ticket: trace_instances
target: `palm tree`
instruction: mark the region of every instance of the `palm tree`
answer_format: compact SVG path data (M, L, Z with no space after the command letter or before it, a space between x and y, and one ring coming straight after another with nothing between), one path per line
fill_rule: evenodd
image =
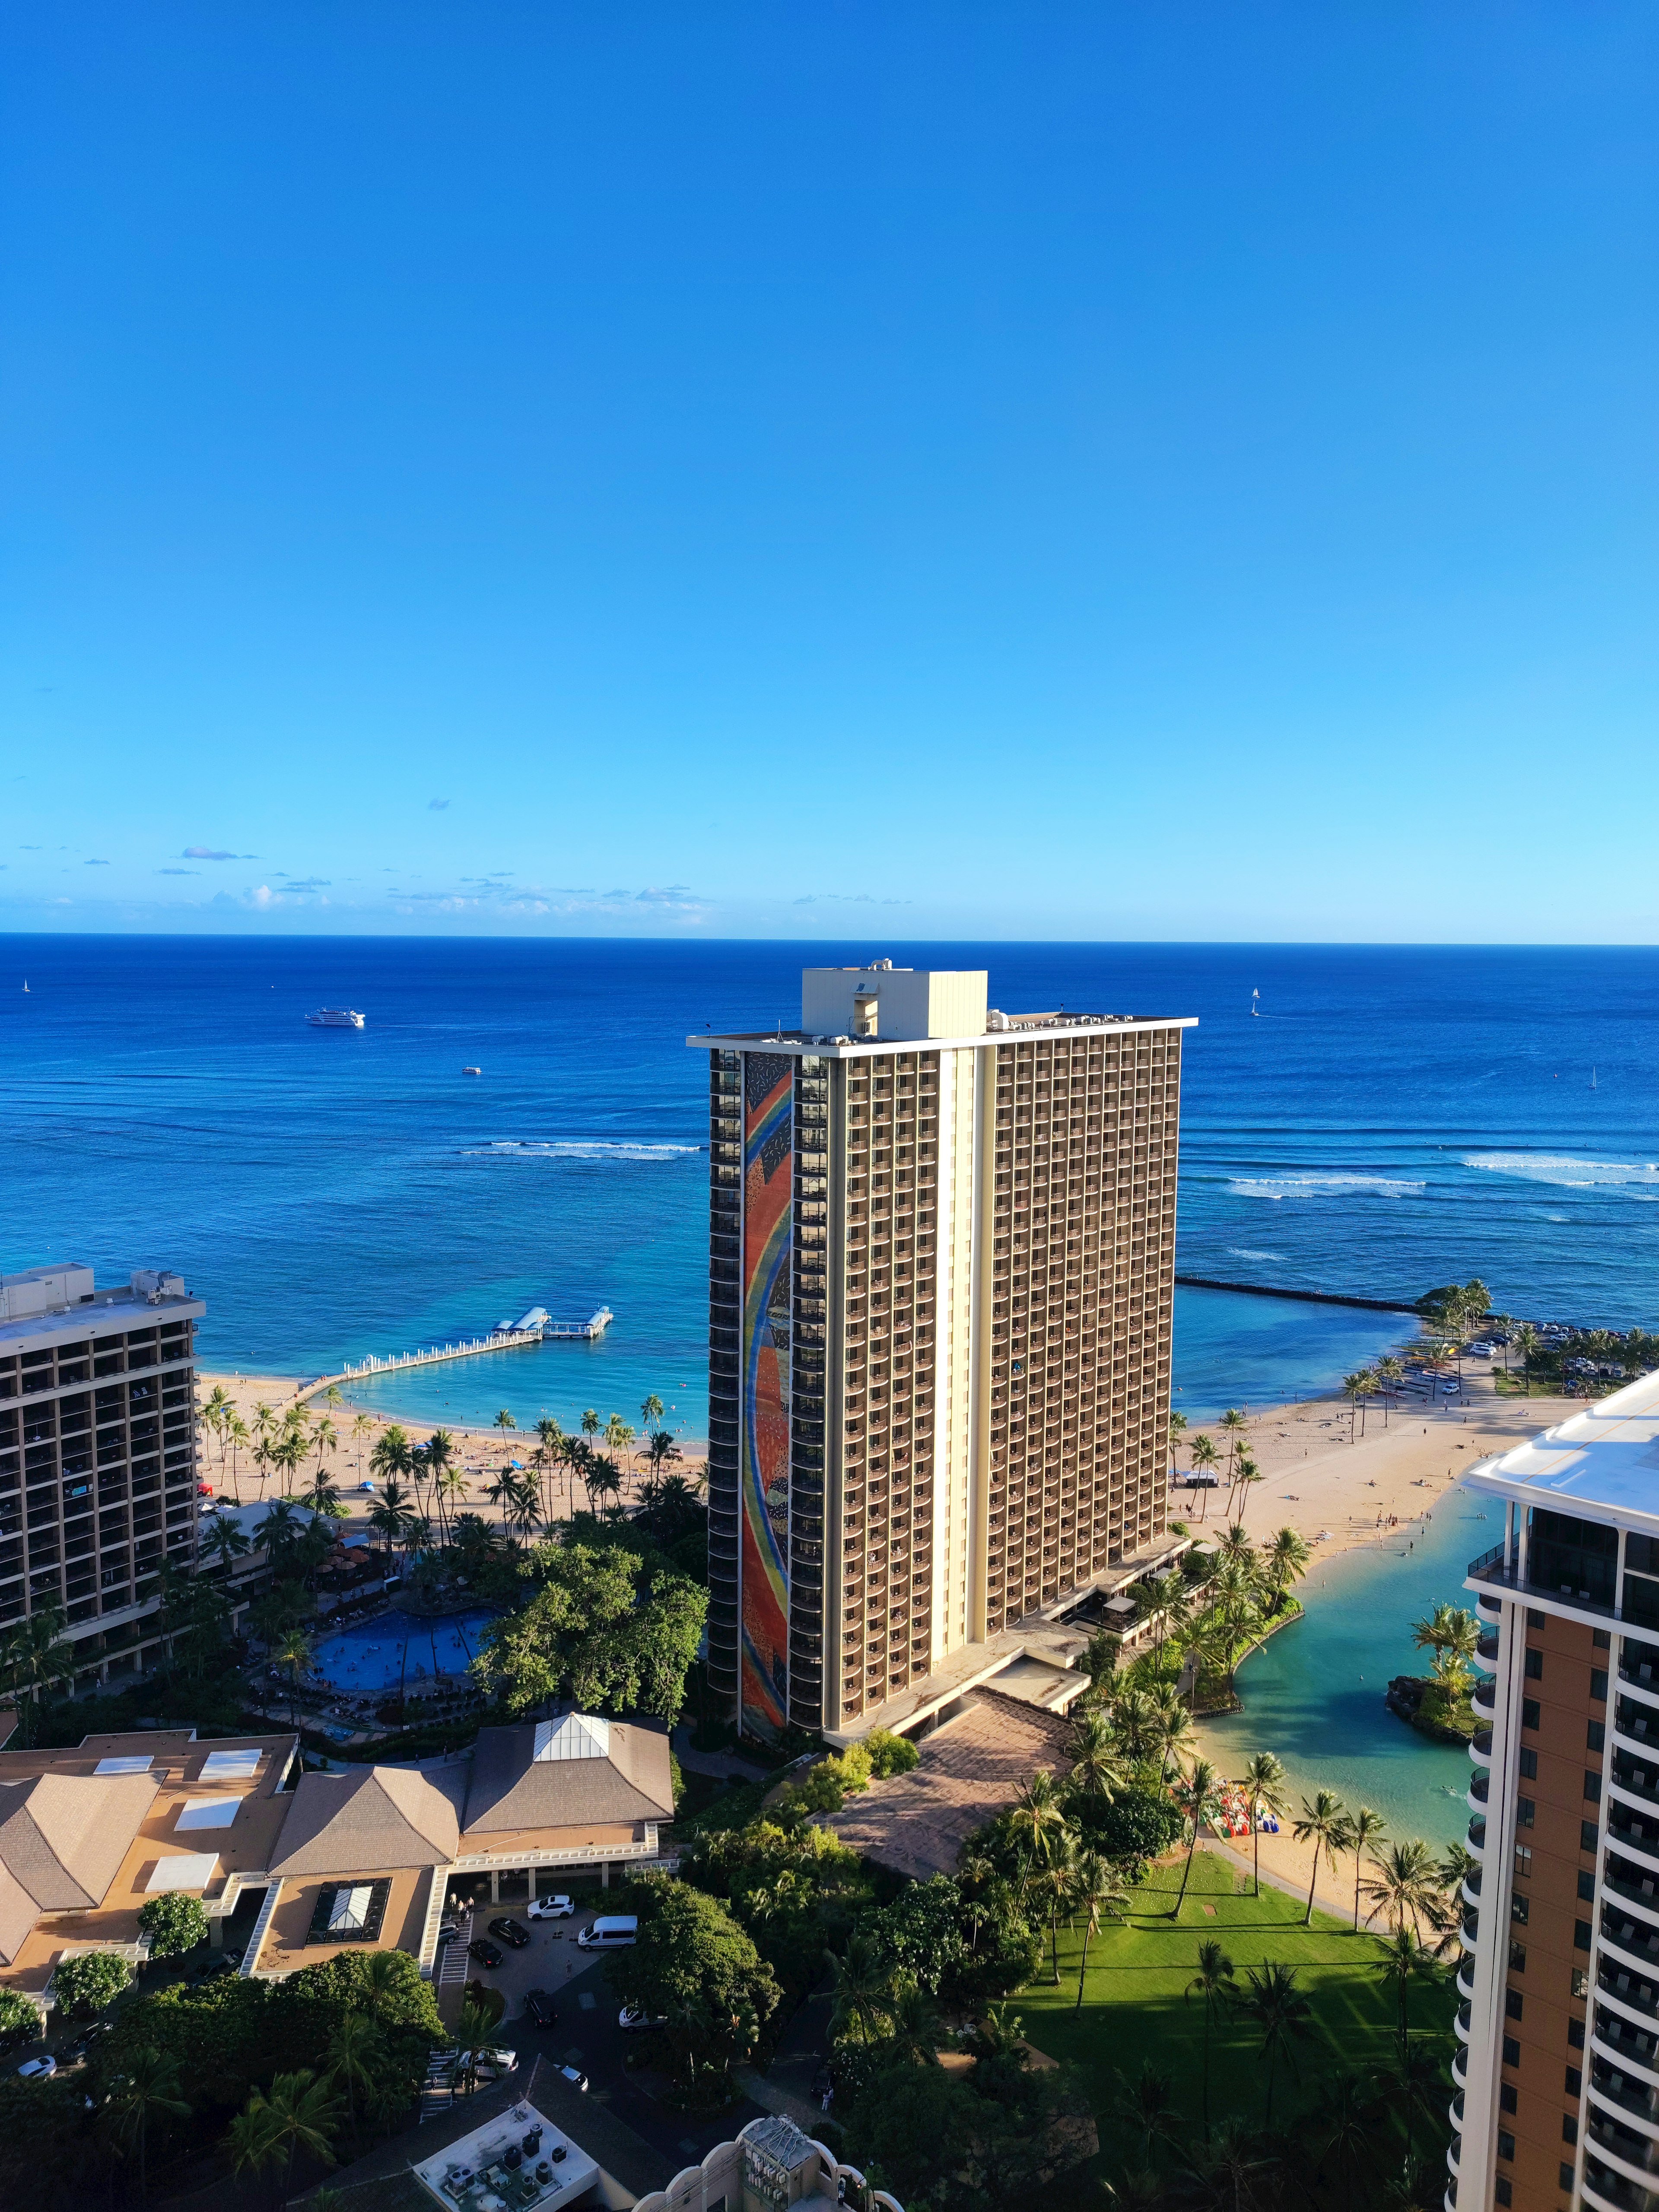
M47 1607L16 1623L0 1643L0 1688L17 1713L17 1734L20 1747L29 1748L39 1715L39 1699L45 1690L73 1676L76 1664L73 1647L61 1638L66 1617L58 1607Z
M1066 1908L1072 1890L1079 1854L1076 1838L1069 1828L1063 1828L1049 1840L1047 1857L1027 1871L1023 1886L1026 1893L1038 1900L1051 1927L1051 1973L1056 1988L1059 1984L1057 1944L1058 1920Z
M1396 1391L1404 1376L1403 1364L1397 1356L1389 1355L1376 1362L1375 1371L1382 1393L1385 1415L1385 1430L1389 1425L1391 1397Z
M387 2003L404 1990L404 1954L395 1951L374 1950L362 1961L361 1980L369 2016L378 2023L383 2023Z
M398 1482L394 1480L387 1481L384 1492L365 1516L370 1529L386 1539L389 1569L397 1547L405 1540L415 1516L412 1505Z
M338 1431L332 1420L325 1416L319 1421L311 1436L311 1443L316 1447L318 1456L318 1474L320 1480L325 1454L332 1455L338 1449Z
M1267 1961L1260 1971L1247 1969L1248 1989L1239 2002L1255 2024L1260 2039L1261 2056L1268 2062L1264 2123L1271 2130L1275 2070L1281 2057L1295 2069L1294 2045L1309 2034L1311 2017L1310 2002L1297 1986L1296 1968Z
M1346 1813L1340 1799L1328 1790L1319 1790L1311 1803L1304 1797L1303 1801L1303 1817L1294 1822L1292 1832L1297 1842L1313 1842L1314 1871L1310 1885L1304 1925L1310 1926L1320 1856L1322 1850L1332 1875L1335 1875L1339 1850L1345 1847Z
M592 1438L600 1433L603 1425L596 1409L589 1408L584 1411L580 1418L580 1426L585 1437Z
M311 2069L275 2075L266 2103L270 2141L278 2155L286 2154L285 2195L291 2187L294 2159L299 2150L330 2166L337 2162L330 2141L338 2124L339 2106L326 2082L319 2080Z
M1377 1873L1363 1885L1363 1893L1383 1916L1390 1927L1399 1929L1408 1923L1419 1933L1421 1918L1429 1913L1439 1893L1437 1874L1428 1846L1420 1840L1393 1843L1384 1857L1373 1853L1371 1862Z
M1010 1834L1029 1859L1040 1865L1047 1863L1066 1833L1067 1824L1059 1790L1052 1772L1040 1768L1017 1792L1015 1802L1005 1817Z
M464 2092L470 2094L476 2088L478 2065L495 2044L495 2024L490 2014L481 2005L468 2002L462 2006L453 2041Z
M370 1455L369 1464L374 1474L390 1486L411 1470L411 1449L407 1433L399 1425L392 1424L386 1428L377 1440Z
M487 1502L498 1507L501 1510L503 1534L510 1534L509 1510L516 1506L519 1492L518 1480L511 1468L504 1466L485 1489L483 1494Z
M1067 1779L1067 1792L1086 1800L1109 1803L1123 1781L1121 1754L1113 1728L1103 1714L1097 1710L1080 1714L1073 1722L1069 1751L1073 1763Z
M848 1936L844 1954L826 1953L832 1995L831 2038L856 2033L859 2041L867 2044L878 2039L888 2016L890 1978L879 1952L870 1938L855 1930Z
M493 1425L502 1432L503 1442L507 1432L517 1431L517 1423L510 1410L503 1408L495 1415Z
M1160 1779L1167 1784L1171 1765L1178 1766L1183 1756L1190 1752L1196 1735L1191 1712L1170 1684L1161 1683L1148 1694L1154 1712L1153 1732L1160 1748Z
M1158 1739L1158 1709L1144 1689L1129 1688L1114 1701L1112 1711L1113 1725L1130 1759L1139 1762L1149 1758Z
M1241 1513L1248 1508L1249 1492L1264 1479L1255 1460L1241 1449L1235 1461L1234 1473L1238 1500L1237 1510Z
M907 1975L897 1981L890 2012L891 2039L896 2055L913 2064L938 2065L938 2047L943 2030L939 2012L933 1996Z
M1401 1923L1392 1929L1387 1938L1380 1939L1381 1949L1374 1962L1374 1970L1384 1982L1395 1984L1397 2008L1397 2038L1401 2052L1405 2052L1408 2039L1408 1990L1413 1978L1431 1982L1438 1978L1441 1968L1419 1940L1414 1929Z
M296 1726L297 1686L301 1674L310 1672L313 1665L313 1649L310 1638L303 1627L294 1626L286 1630L272 1650L271 1656L275 1663L290 1670L290 1726Z
M1287 1810L1285 1768L1277 1755L1268 1751L1253 1754L1246 1764L1239 1785L1251 1818L1254 1854L1253 1895L1260 1895L1259 1859L1261 1817L1265 1814L1281 1818Z
M1120 2072L1114 2075L1113 2115L1127 2131L1139 2137L1143 2165L1150 2170L1157 2145L1175 2139L1181 2124L1181 2115L1175 2099L1171 2077L1147 2060L1133 2081Z
M247 1554L252 1547L250 1540L234 1520L216 1513L209 1519L198 1546L198 1559L208 1560L228 1573L234 1560Z
M628 1453L635 1437L635 1430L617 1414L613 1413L607 1422L605 1432L606 1443L613 1455L621 1453Z
M1128 1911L1129 1899L1115 1881L1109 1863L1097 1851L1091 1849L1079 1852L1073 1875L1069 1902L1073 1917L1081 1917L1084 1925L1076 2010L1081 2012L1090 1938L1098 1933L1103 1915L1109 1912L1121 1917Z
M1404 2175L1409 2179L1414 2178L1415 2161L1413 2145L1413 2123L1415 2116L1433 2117L1437 2105L1443 2113L1444 2096L1441 2086L1441 2063L1437 2055L1421 2044L1411 2045L1403 2042L1386 2078L1392 2094L1390 2100L1403 2117L1405 2134Z
M1178 1455L1181 1441L1187 1432L1188 1426L1188 1418L1182 1412L1176 1411L1170 1415L1168 1435L1168 1446L1170 1456L1170 1479L1173 1483L1178 1467Z
M192 2107L182 2093L179 2058L146 2044L135 2049L111 2084L106 2107L118 2140L137 2147L140 2204L147 2201L147 2155L149 2131L152 2120L188 2117Z
M1185 1778L1176 1784L1172 1793L1177 1806L1191 1825L1192 1833L1176 1905L1169 1916L1173 1920L1179 1920L1201 1825L1220 1813L1220 1778L1209 1760L1196 1758Z
M1248 1432L1248 1424L1243 1413L1236 1408L1227 1408L1220 1417L1218 1425L1224 1433L1227 1440L1230 1474L1243 1436Z
M1202 2067L1202 2112L1206 2136L1210 2131L1209 2084L1209 2052L1213 2016L1216 2006L1234 1996L1236 1988L1234 1964L1216 1939L1207 1939L1199 1945L1196 1975L1187 1984L1184 1994L1187 2000L1200 1995L1204 2000L1204 2026Z
M350 1435L357 1451L357 1471L360 1483L363 1476L363 1438L373 1431L374 1424L372 1416L361 1412L355 1416L351 1425Z
M1141 1585L1142 1616L1154 1620L1154 1665L1161 1669L1164 1642L1170 1628L1181 1626L1188 1608L1185 1577L1176 1570L1165 1574L1147 1576Z
M1189 1453L1190 1468L1194 1474L1206 1474L1217 1465L1219 1455L1213 1441L1207 1434L1200 1433L1194 1438ZM1208 1497L1211 1486L1205 1486L1200 1519L1206 1519Z
M658 1425L661 1420L665 1411L664 1403L655 1392L648 1393L641 1407L641 1424L647 1432L654 1435Z
M256 2088L252 2092L245 2107L231 2120L225 2140L234 2172L258 2172L272 2164L283 2154L273 2128L270 2108L263 2094Z
M1514 1334L1511 1340L1522 1355L1526 1396L1530 1397L1530 1368L1532 1358L1540 1351L1542 1340L1536 1328L1529 1322L1524 1322Z
M454 1451L453 1438L450 1431L441 1427L433 1431L423 1449L424 1462L432 1483L434 1505L441 1538L444 1533L443 1506L447 1493L446 1478L453 1462Z
M1362 2200L1387 2115L1378 2101L1374 2082L1368 2075L1346 2070L1325 2078L1319 2087L1318 2104L1322 2125L1318 2142L1321 2163L1329 2159L1335 2169L1340 2203L1356 2203Z
M381 2050L381 2039L375 2023L366 2013L352 2012L340 2016L325 2051L330 2063L329 2079L339 2081L344 2089L354 2143L358 2140L356 2090L370 2087L374 2076L374 2063Z
M1346 1847L1354 1854L1356 1862L1353 1929L1357 1933L1358 1926L1361 1875L1364 1856L1386 1831L1386 1822L1383 1816L1370 1808L1363 1806L1348 1817L1346 1826Z
M1272 1612L1279 1611L1291 1583L1306 1574L1310 1559L1310 1547L1298 1532L1288 1526L1280 1529L1270 1540L1263 1556L1263 1571L1266 1585L1273 1598Z
M222 1436L230 1447L231 1481L234 1502L240 1504L238 1455L239 1450L248 1447L251 1441L250 1431L240 1413L232 1411L224 1417Z
M1351 1408L1351 1442L1355 1440L1355 1420L1362 1401L1373 1387L1376 1379L1368 1370L1355 1370L1344 1377L1342 1393L1349 1398Z
M564 1437L560 1423L553 1416L542 1416L536 1424L536 1433L538 1440L538 1460L539 1468L544 1472L559 1462ZM554 1517L551 1508L551 1498L550 1491L543 1519L550 1522Z

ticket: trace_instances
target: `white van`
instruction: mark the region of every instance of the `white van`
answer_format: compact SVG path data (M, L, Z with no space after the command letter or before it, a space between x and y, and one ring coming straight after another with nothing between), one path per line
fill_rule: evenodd
M578 1946L585 1949L609 1949L634 1945L637 1941L638 1922L635 1917L599 1917L577 1936Z

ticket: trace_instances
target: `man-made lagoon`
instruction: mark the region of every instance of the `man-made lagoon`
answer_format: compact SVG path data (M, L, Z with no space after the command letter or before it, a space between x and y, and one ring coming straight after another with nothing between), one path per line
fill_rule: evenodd
M1426 1528L1401 1529L1396 1540L1347 1553L1314 1566L1301 1587L1305 1618L1274 1636L1242 1667L1237 1680L1243 1711L1200 1724L1206 1752L1225 1773L1237 1774L1252 1752L1270 1748L1282 1759L1289 1775L1293 1812L1301 1796L1323 1785L1339 1794L1351 1808L1364 1803L1383 1814L1395 1838L1422 1837L1438 1850L1467 1833L1470 1763L1466 1749L1433 1742L1387 1711L1382 1698L1391 1676L1426 1671L1429 1655L1414 1650L1411 1626L1442 1601L1473 1609L1473 1597L1462 1587L1468 1562L1501 1535L1502 1507L1457 1486L1439 1495Z

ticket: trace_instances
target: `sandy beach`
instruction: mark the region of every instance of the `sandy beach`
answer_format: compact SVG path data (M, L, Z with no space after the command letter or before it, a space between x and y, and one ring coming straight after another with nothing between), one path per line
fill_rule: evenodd
M1419 1522L1468 1466L1495 1451L1507 1449L1580 1407L1583 1401L1549 1397L1499 1398L1485 1363L1466 1362L1461 1398L1431 1410L1407 1400L1387 1415L1376 1405L1352 1420L1345 1400L1321 1400L1250 1418L1245 1447L1265 1479L1251 1486L1238 1512L1226 1512L1225 1433L1212 1424L1204 1431L1223 1452L1220 1487L1207 1493L1171 1490L1170 1512L1200 1536L1239 1519L1259 1542L1286 1525L1304 1534L1319 1558L1377 1541L1411 1541L1411 1524Z
M325 1416L337 1431L337 1449L325 1456L326 1470L347 1492L365 1479L372 1479L370 1462L379 1437L389 1426L400 1425L415 1443L431 1432L427 1425L372 1411L349 1400L331 1407L321 1393L307 1399L303 1408L312 1429ZM455 1443L458 1464L473 1478L468 1505L489 1520L496 1510L486 1503L483 1492L505 1465L515 1458L527 1464L538 1442L533 1429L507 1431L455 1423L446 1425ZM216 1387L222 1388L251 1431L257 1407L264 1403L278 1422L307 1385L304 1379L198 1370L198 1401L205 1401ZM281 1484L274 1469L267 1472L263 1487L250 1449L240 1449L234 1488L245 1504L280 1494ZM220 1494L233 1495L231 1457L221 1458L217 1439L204 1434L200 1444L202 1477ZM555 1504L562 1512L570 1510L569 1478L563 1469L555 1469L550 1476ZM701 1445L682 1446L684 1454L673 1470L694 1477L702 1474L703 1454ZM623 1502L632 1499L646 1469L623 1457ZM302 1487L316 1463L314 1453L302 1470L296 1487ZM586 1502L579 1483L575 1502L580 1508Z

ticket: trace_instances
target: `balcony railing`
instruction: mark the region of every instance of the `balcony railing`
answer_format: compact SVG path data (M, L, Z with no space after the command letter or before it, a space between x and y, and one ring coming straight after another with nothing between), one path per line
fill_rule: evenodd
M1492 1712L1495 1710L1496 1694L1495 1680L1477 1684L1472 1693L1472 1704L1483 1711Z
M1587 2132L1590 2139L1642 2172L1659 2174L1659 2142L1626 2126L1592 2105L1589 2112Z
M1479 1913L1477 1909L1471 1905L1463 1914L1461 1928L1462 1939L1467 1945L1473 1945L1478 1941L1479 1929Z
M1470 2001L1466 2001L1460 2004L1455 2018L1458 2028L1467 2039L1470 2031L1472 2018L1472 2004Z
M1659 1931L1631 1919L1618 1908L1607 1907L1602 1916L1602 1934L1605 1940L1616 1945L1620 1950L1645 1962L1659 1966Z
M1607 1994L1645 2017L1659 2017L1659 1986L1642 1975L1639 1969L1621 1966L1618 1961L1603 1957L1598 1971L1599 1987Z
M1598 2061L1592 2071L1592 2088L1596 2095L1615 2103L1651 2124L1659 2124L1659 2098L1651 2088L1645 2088Z
M1593 2156L1585 2157L1584 2177L1586 2196L1599 2205L1610 2208L1610 2212L1659 2212L1659 2195L1625 2178Z
M1610 1779L1613 1786L1649 1802L1659 1804L1659 1772L1632 1764L1627 1756L1616 1754Z
M1622 1620L1622 1610L1613 1603L1597 1600L1586 1592L1520 1576L1518 1545L1512 1548L1506 1559L1502 1542L1469 1563L1468 1577L1491 1586L1570 1606L1574 1611L1610 1620Z
M1483 1769L1474 1774L1467 1795L1473 1800L1483 1805L1487 1802L1490 1785L1490 1771Z
M1469 1745L1469 1755L1473 1760L1490 1765L1492 1753L1492 1730L1489 1728L1476 1730Z
M1476 1963L1473 1957L1466 1957L1458 1967L1456 1979L1459 1989L1471 1997L1474 1981Z
M1659 1823L1642 1823L1642 1816L1615 1802L1609 1808L1607 1828L1608 1840L1620 1850L1633 1852L1646 1859L1659 1863ZM1650 1826L1653 1833L1645 1832Z
M1484 1815L1474 1815L1470 1820L1467 1838L1468 1848L1473 1852L1483 1851L1485 1847L1486 1822Z
M1465 1876L1462 1887L1466 1898L1478 1901L1480 1894L1482 1869L1477 1867L1471 1869Z
M1659 2093L1659 2038L1642 2029L1607 2007L1598 2003L1595 2013L1592 2039L1603 2063L1614 2063L1620 2068L1636 2068L1654 2077L1654 2088Z
M1626 1875L1616 1874L1609 1868L1604 1873L1603 1887L1632 1902L1659 1917L1659 1882L1652 1876L1640 1881L1632 1880Z

